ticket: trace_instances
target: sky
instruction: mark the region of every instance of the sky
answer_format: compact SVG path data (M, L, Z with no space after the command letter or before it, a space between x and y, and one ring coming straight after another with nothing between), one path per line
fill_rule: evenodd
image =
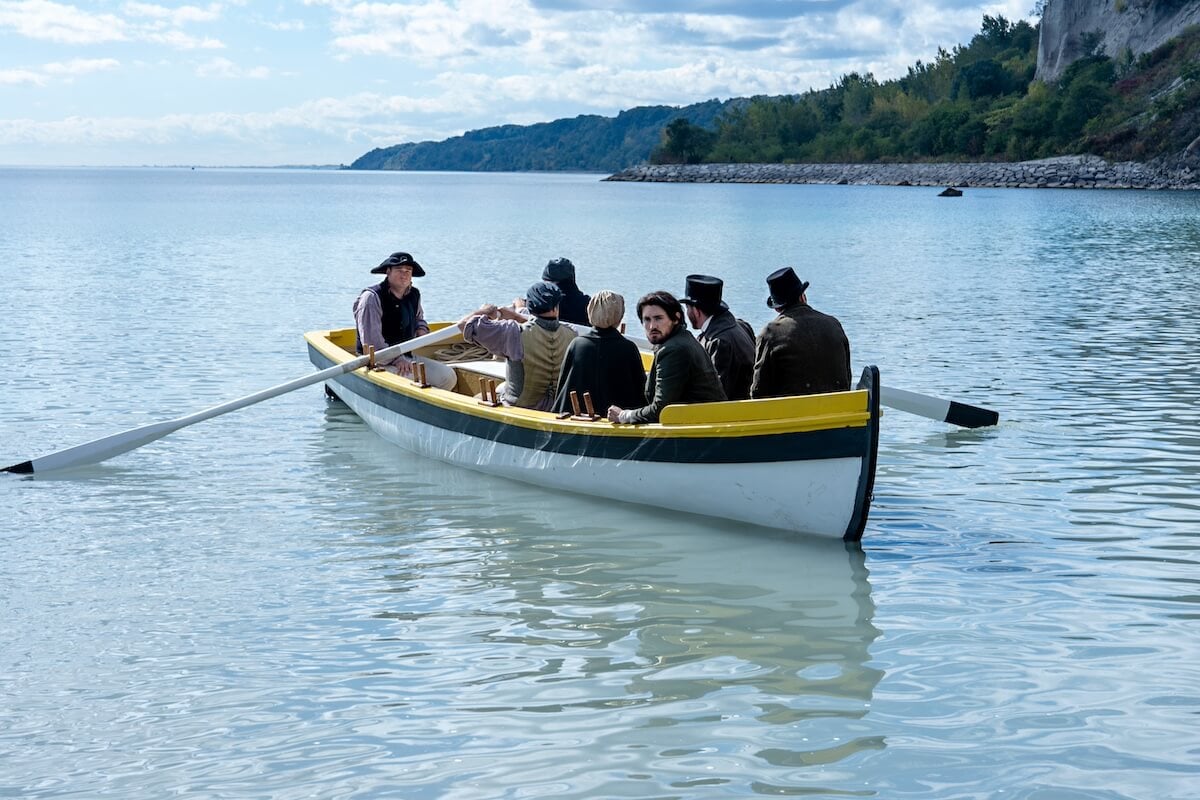
M969 41L987 14L1028 20L1034 0L983 3L958 0L314 0L263 2L245 0L192 4L121 1L0 0L0 165L151 165L256 166L348 164L371 149L411 141L441 140L470 130L504 124L529 124L585 114L611 115L644 104L680 106L709 99L794 93L826 88L847 72L871 72L880 80L899 77L914 63Z

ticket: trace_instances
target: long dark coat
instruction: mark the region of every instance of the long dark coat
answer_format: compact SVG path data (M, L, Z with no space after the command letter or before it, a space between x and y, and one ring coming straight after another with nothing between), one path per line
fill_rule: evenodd
M590 296L582 292L573 280L564 280L557 283L563 294L559 307L559 321L585 326L590 324L587 312Z
M558 392L552 410L558 413L572 411L569 395L572 390L576 391L582 407L584 391L590 393L595 412L603 416L611 404L622 408L639 407L647 401L644 393L646 376L638 346L611 327L598 330L593 328L576 337L567 348L559 377Z
M669 337L656 348L653 364L646 383L646 396L649 405L633 409L633 423L657 422L663 408L671 403L697 403L722 401L726 399L717 374L707 353L681 322Z
M728 310L721 310L711 317L705 330L699 335L698 340L708 354L720 379L726 398L730 400L749 399L755 360L755 340L751 333Z
M780 310L779 315L765 326L757 339L751 397L758 398L813 394L848 390L850 386L850 345L840 323L835 317L817 311L803 302L797 302Z

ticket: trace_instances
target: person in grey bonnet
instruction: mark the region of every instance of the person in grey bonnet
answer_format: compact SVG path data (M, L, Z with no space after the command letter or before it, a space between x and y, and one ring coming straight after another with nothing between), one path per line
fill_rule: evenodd
M506 380L496 390L503 404L549 411L555 399L561 367L567 348L576 335L573 329L559 323L558 316L562 293L554 284L542 281L531 286L525 295L525 310L534 316L528 318L512 308L486 304L459 321L458 326L467 342L477 344L506 360Z
M371 273L385 275L381 282L363 290L353 304L357 332L356 351L361 354L370 346L378 350L407 341L430 332L424 316L420 292L412 283L413 277L422 277L427 273L407 252L395 252L373 269ZM452 391L458 381L455 371L447 364L422 357L414 357L426 366L426 378L431 385ZM379 364L383 369L405 376L411 376L414 356L401 355Z
M582 292L576 284L576 266L567 258L556 258L549 261L542 273L542 280L554 283L563 292L559 310L559 319L564 322L581 325L590 325L587 310L590 296Z
M692 327L698 331L697 340L710 356L728 400L743 400L749 398L755 358L755 337L749 325L735 317L722 299L723 281L713 276L693 274L686 277L686 292L679 300L686 308L686 316Z
M592 327L573 340L567 349L558 383L558 395L552 410L558 413L571 412L570 392L574 390L582 403L583 393L588 393L595 409L603 415L612 404L628 409L645 405L645 370L640 352L636 344L623 336L618 329L626 310L622 295L604 289L592 296L588 304L588 316Z

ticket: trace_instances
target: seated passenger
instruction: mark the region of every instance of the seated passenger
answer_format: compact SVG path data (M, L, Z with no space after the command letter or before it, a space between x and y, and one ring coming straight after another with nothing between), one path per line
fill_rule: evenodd
M467 342L478 344L492 353L506 359L506 381L496 389L503 404L548 411L554 402L561 365L569 343L576 337L575 330L558 322L558 309L562 293L553 283L539 282L530 287L526 295L526 310L535 316L528 320L514 310L487 304L459 321L458 326Z
M687 329L681 303L667 291L657 291L642 297L638 303L638 312L649 342L655 346L654 358L647 381L646 395L650 403L640 408L624 409L615 405L608 408L607 415L612 422L637 423L657 422L664 407L674 403L698 403L724 401L726 397L712 362L707 353Z
M542 273L542 280L554 283L563 294L560 304L560 321L581 325L589 324L587 309L590 297L579 289L576 282L576 268L568 258L556 258L549 261Z
M602 416L611 404L623 407L639 407L646 403L645 390L646 375L638 347L616 330L624 315L624 301L621 295L604 289L592 296L587 305L587 316L592 328L575 338L568 346L558 382L558 395L552 410L558 413L571 412L570 392L574 390L582 405L584 392L590 394L593 408Z
M778 316L766 325L758 336L751 389L751 398L763 398L847 391L851 386L850 345L840 322L834 317L817 311L808 305L806 293L809 283L800 280L792 267L784 267L770 274L766 279L770 293L767 305L778 312Z
M424 277L425 271L407 252L395 252L373 269L370 273L386 275L382 281L363 290L353 304L357 332L356 351L361 355L369 345L378 350L422 336L430 332L424 316L420 292L412 283L413 277ZM402 376L411 376L414 359L424 363L426 370L426 378L430 384L451 391L458 381L455 371L445 363L409 354L398 356L378 366Z

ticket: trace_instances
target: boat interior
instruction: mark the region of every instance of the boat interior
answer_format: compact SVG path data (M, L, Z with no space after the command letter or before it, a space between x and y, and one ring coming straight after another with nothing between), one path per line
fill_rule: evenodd
M793 429L801 419L803 428L823 428L865 424L870 415L865 390L807 396L666 406L657 425L632 426L641 429L656 427L732 425L746 434L759 427L776 427L786 420ZM490 357L483 348L465 342L458 336L445 342L415 350L416 355L446 363L456 371L457 379L453 393L475 400L478 405L500 408L496 393L496 386L505 379L506 361ZM527 409L504 407L504 411L526 418L538 417L596 424L611 428L603 409L590 408L590 396L579 397L571 413L558 415ZM357 357L355 329L323 331L320 338L344 352L342 359ZM406 392L411 388L424 387L419 372L413 379L394 377L394 381ZM649 371L653 358L652 353L642 349L643 367ZM436 331L454 323L432 323L431 328ZM382 377L391 373L379 373Z

